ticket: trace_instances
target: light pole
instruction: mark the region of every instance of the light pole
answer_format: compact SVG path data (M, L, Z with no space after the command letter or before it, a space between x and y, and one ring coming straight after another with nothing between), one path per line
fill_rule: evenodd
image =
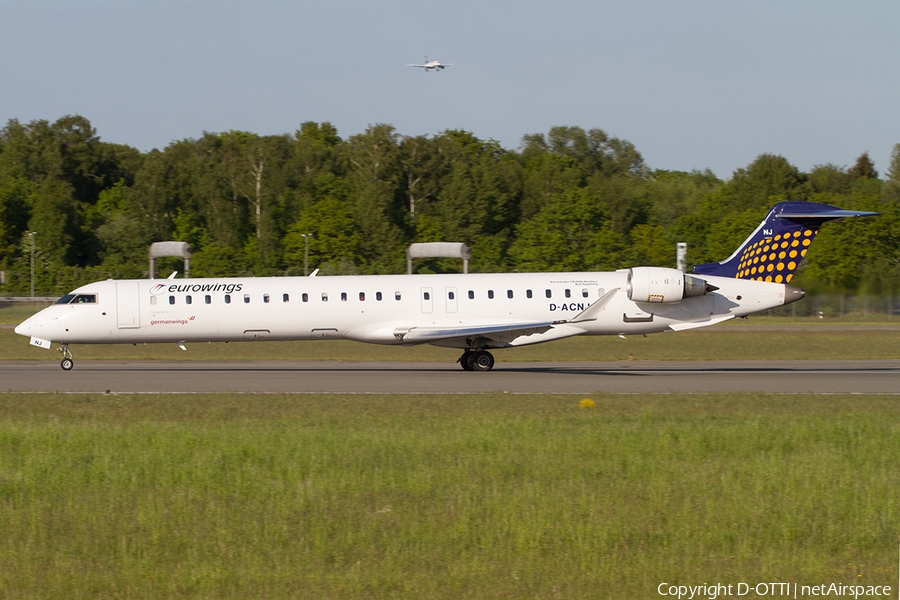
M36 234L36 232L32 231L27 233L31 239L31 272L30 297L33 298L35 297L35 241L34 237Z
M305 243L304 264L304 276L308 276L308 260L309 238L314 234L310 233L306 233L304 234L300 234L304 239Z

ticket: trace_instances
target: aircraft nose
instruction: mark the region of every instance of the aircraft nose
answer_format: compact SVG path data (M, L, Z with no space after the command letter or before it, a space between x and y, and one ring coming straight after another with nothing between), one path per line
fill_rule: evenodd
M795 286L784 284L785 291L784 296L784 300L783 304L786 305L795 302L804 298L805 296L805 290Z
M29 322L32 319L28 319L15 327L14 332L17 334L28 337L31 337L31 326Z

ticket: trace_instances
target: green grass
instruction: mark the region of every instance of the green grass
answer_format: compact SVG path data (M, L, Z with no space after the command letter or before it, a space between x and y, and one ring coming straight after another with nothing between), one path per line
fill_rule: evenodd
M596 409L579 408L579 396L259 396L235 395L141 396L0 394L0 598L650 598L660 583L791 581L812 585L828 582L895 586L897 577L900 399L874 396L696 395L595 396Z

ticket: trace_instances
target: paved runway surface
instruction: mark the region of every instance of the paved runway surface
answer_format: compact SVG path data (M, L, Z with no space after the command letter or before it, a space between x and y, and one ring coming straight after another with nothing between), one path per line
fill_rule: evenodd
M0 391L151 393L167 392L408 393L472 393L485 392L590 394L594 393L713 392L749 391L783 393L875 393L900 395L900 360L834 361L651 362L573 363L516 363L498 362L492 372L464 372L455 363L272 361L196 362L186 361L77 361L74 371L63 372L57 362L0 361Z

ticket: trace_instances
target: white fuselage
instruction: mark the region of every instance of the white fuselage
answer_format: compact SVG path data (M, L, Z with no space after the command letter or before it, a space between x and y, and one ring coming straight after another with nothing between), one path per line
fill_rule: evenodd
M642 303L629 301L626 293L627 271L612 272L413 275L142 280L110 280L84 285L72 293L95 295L94 303L52 305L17 326L16 333L62 344L142 343L259 340L347 339L378 344L405 344L426 343L463 348L472 347L472 340L464 336L430 340L401 335L417 328L449 329L541 323L553 324L530 332L518 327L506 335L494 333L482 347L493 348L531 344L578 335L639 334L701 327L785 304L791 285L709 276L702 277L717 290L672 303ZM582 322L567 323L611 291L601 312Z

